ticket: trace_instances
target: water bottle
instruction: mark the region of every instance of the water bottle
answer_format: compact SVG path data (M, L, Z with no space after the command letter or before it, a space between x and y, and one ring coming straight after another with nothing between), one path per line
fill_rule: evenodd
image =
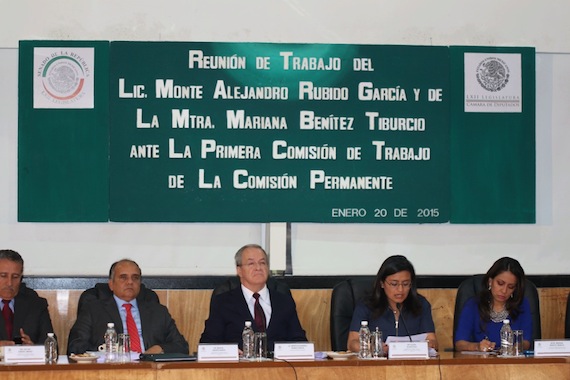
M512 356L513 352L513 333L510 325L510 321L508 319L504 319L500 332L500 338L501 342L500 353L503 356Z
M117 339L118 339L116 331L114 327L114 323L107 323L107 329L104 336L105 340L105 362L112 362L116 361L117 355Z
M58 345L55 337L53 332L49 332L51 333L47 333L47 337L44 344L45 350L45 364L56 364L58 359Z
M242 333L242 341L243 359L252 359L254 356L254 332L251 327L252 323L251 321L246 321L245 326Z
M371 357L370 344L370 331L368 325L368 321L361 321L361 326L359 332L359 339L360 345L359 358L365 359Z

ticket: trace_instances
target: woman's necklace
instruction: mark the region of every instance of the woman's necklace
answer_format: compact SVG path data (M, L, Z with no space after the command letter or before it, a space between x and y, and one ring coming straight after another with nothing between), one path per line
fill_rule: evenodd
M493 309L492 305L491 304L490 311L490 320L496 323L500 323L508 317L508 310L504 306L502 310L498 312Z
M394 309L390 306L388 306L391 311L393 312L395 320L398 320L399 313L397 309Z

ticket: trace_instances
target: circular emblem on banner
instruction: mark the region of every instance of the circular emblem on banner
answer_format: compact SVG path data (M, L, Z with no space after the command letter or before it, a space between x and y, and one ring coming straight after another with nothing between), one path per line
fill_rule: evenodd
M42 83L45 90L50 96L61 101L71 100L81 93L85 82L85 74L81 65L77 60L68 56L60 56L51 60L46 64L42 73Z
M509 81L510 73L509 67L504 61L499 58L493 57L489 57L478 64L476 71L477 81L486 90L494 92L499 91L505 87Z

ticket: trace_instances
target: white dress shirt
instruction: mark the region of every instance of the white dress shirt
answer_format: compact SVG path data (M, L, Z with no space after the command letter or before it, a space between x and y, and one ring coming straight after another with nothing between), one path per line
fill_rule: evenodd
M260 295L259 300L261 306L265 314L266 328L267 328L270 322L272 310L270 298L270 294L266 285L257 293ZM242 292L246 301L248 305L249 310L252 317L252 323L253 321L253 317L255 314L254 310L255 300L253 296L254 292L253 292L247 288L242 284L241 286Z
M130 303L132 305L131 309L131 313L136 324L139 335L140 342L141 348L141 352L145 351L144 343L142 335L142 325L138 305L136 298L129 302L123 300L114 295L113 296L117 305L123 326L123 332L128 333L126 318L126 309L122 305L126 303Z

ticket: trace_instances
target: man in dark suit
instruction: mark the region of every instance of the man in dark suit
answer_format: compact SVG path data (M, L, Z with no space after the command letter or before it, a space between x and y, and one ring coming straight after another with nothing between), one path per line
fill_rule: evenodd
M131 348L135 351L150 353L189 353L188 343L179 331L174 321L165 306L155 302L148 302L143 299L137 299L141 286L141 270L137 263L131 260L124 259L115 263L111 266L109 278L109 287L113 293L113 297L91 301L83 306L74 325L71 329L68 342L68 355L72 353L80 354L86 351L97 351L99 345L104 344L104 336L108 322L113 322L118 333L128 332L131 337ZM132 325L133 330L129 327L130 321L135 325Z
M267 253L259 245L251 244L239 249L235 256L236 270L242 286L214 296L211 301L209 318L205 323L205 328L200 338L200 343L236 343L242 348L242 331L246 321L251 321L254 331L265 331L267 335L268 347L271 352L276 341L307 341L306 336L298 318L295 303L291 295L268 289L267 282L269 273ZM259 324L254 321L258 318Z
M0 250L0 310L2 314L0 318L0 346L13 345L17 342L25 345L43 344L48 332L54 332L48 310L48 305L46 299L41 297L33 290L28 288L22 283L24 262L20 254L12 250Z

